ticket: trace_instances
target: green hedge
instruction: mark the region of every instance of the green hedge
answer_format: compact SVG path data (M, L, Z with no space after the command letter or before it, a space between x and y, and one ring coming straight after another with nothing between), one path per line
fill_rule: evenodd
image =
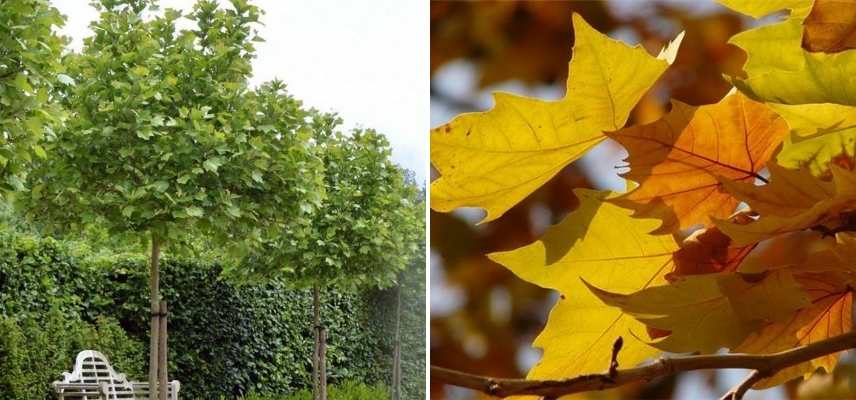
M350 380L339 384L335 384L328 387L328 400L373 400L389 398L389 388L382 384L368 385ZM252 393L244 397L239 400L314 400L312 392L308 389L304 389L288 395L263 395Z
M89 324L56 308L52 308L47 314L23 313L16 317L0 317L0 390L0 400L52 398L50 383L59 378L57 371L67 370L73 363L76 355L81 350L94 348L104 349L114 365L121 370L136 374L142 373L142 366L137 360L144 358L143 345L129 338L115 320L100 317L95 324Z
M221 268L215 263L177 260L166 257L162 272L162 293L170 308L169 349L170 378L181 380L184 398L206 398L233 397L252 392L261 395L292 393L310 386L312 343L311 316L311 296L309 292L288 290L283 282L272 282L260 285L238 286L220 279ZM144 378L148 340L148 285L145 258L131 255L103 256L94 260L85 246L6 231L0 233L0 316L6 316L2 326L23 325L24 338L36 334L44 336L44 343L73 343L66 345L46 345L46 357L51 359L38 378L21 378L5 376L12 386L35 379L44 384L60 377L60 372L71 369L71 361L80 347L90 346L107 354L114 363L123 365L122 371L137 379ZM343 294L330 291L324 295L323 317L329 332L328 373L332 384L348 381L388 383L390 374L389 325L375 322L394 313L393 302L377 302L383 293ZM32 341L0 341L0 370L5 370L9 358L1 355L33 351ZM65 323L77 326L73 329L63 329L25 321L51 312L55 315L67 316ZM423 372L411 380L424 387L424 319L417 333L404 331L402 337L422 337L418 350L403 350L403 355L422 351ZM1 397L35 399L44 397L36 395ZM8 391L0 386L0 397ZM92 337L82 341L77 337Z

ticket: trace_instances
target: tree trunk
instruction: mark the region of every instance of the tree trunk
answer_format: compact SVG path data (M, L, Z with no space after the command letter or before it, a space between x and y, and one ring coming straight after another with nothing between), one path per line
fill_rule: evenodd
M316 284L313 288L313 308L315 337L314 368L314 398L317 400L326 400L326 365L325 361L326 345L326 333L321 323L320 287Z
M159 342L158 350L159 358L158 366L159 384L159 400L167 400L168 389L167 382L167 305L165 301L160 301L159 304L160 317Z
M392 400L400 400L401 392L401 347L400 338L401 306L401 286L400 283L396 288L396 308L395 333L393 355L393 367L392 390Z
M150 263L150 301L151 321L150 344L149 377L149 399L156 398L157 389L158 367L159 356L158 358L159 335L160 325L158 316L159 312L159 271L160 243L155 233L152 233L152 239Z

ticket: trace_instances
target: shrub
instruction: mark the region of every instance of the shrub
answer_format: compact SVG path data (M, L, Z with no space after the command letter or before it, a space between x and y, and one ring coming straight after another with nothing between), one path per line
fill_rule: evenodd
M91 256L86 247L70 242L0 230L0 348L0 399L37 399L62 372L70 369L75 355L84 348L96 349L106 354L118 370L137 380L144 378L147 363L148 329L148 285L146 259L138 255L103 255L97 258ZM191 261L166 257L162 267L162 293L169 306L169 356L170 378L180 380L185 398L229 398L251 392L262 394L293 393L311 386L311 360L313 341L310 292L289 290L285 282L273 281L262 284L238 286L220 278L221 267L213 261ZM379 292L356 294L331 292L325 294L323 316L329 332L328 374L331 385L350 380L366 382L389 382L391 357L389 324L374 323L384 316L394 315L394 302L376 301ZM39 371L24 367L22 359L39 359ZM38 315L53 315L53 326L38 319ZM26 390L33 386L40 387L37 395Z
M348 380L336 385L331 385L328 389L328 398L331 400L374 400L389 399L389 388L381 383L369 385L353 380ZM242 400L313 400L313 393L308 389L304 389L287 395L263 395L252 393L240 398Z
M0 400L33 399L53 399L50 383L61 378L60 373L71 369L77 353L85 349L97 348L106 355L116 367L133 374L140 375L145 357L142 345L127 336L115 320L100 317L95 325L87 323L54 307L45 314L24 313L15 317L0 317L0 391Z

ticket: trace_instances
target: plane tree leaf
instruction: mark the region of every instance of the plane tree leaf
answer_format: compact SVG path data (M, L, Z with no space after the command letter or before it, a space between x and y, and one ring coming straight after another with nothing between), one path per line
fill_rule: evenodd
M68 112L57 102L58 96L54 95L56 87L65 82L62 74L64 67L61 58L67 39L59 35L59 30L65 23L61 13L47 1L15 1L5 2L0 7L0 29L3 33L0 38L0 198L5 198L7 192L25 189L28 170L33 162L48 156L41 144L51 137L52 128L60 126Z
M589 289L607 304L617 307L651 327L672 332L667 336L652 343L656 348L673 352L693 352L712 353L721 348L730 348L737 345L762 322L783 320L808 303L807 297L788 271L782 270L770 274L748 275L737 273L710 274L686 277L667 285L649 287L631 294L620 294L607 291L588 284Z
M789 9L791 13L784 21L744 31L732 37L729 42L743 49L747 54L747 61L742 68L746 76L730 76L731 82L740 90L751 97L764 101L788 104L829 103L856 105L856 52L847 50L831 54L807 51L802 47L804 23L814 0L804 0L789 2L771 2L769 7L763 5L764 11L770 11L774 8ZM744 7L737 5L735 11L747 11ZM727 6L735 6L735 1L723 2ZM769 3L767 2L744 2L748 3Z
M755 247L754 245L734 246L730 238L722 232L716 226L706 227L695 231L682 242L681 247L674 255L675 267L674 271L666 276L670 281L678 279L682 276L707 274L721 272L731 272L736 271L743 261ZM739 219L738 223L748 223L749 219L738 213L735 218Z
M639 46L631 47L597 32L575 13L573 19L575 42L565 98L557 101L547 101L503 93L495 94L495 107L489 111L463 114L431 131L431 161L441 176L431 184L431 207L440 212L467 206L481 207L487 211L484 221L494 220L546 182L563 168L604 139L603 131L619 129L624 126L630 111L642 96L664 72L675 57L681 35L657 57L652 56Z
M803 46L807 51L833 53L856 48L856 9L850 1L836 0L815 0L810 12L804 23Z
M792 170L784 168L772 163L767 166L772 178L768 184L759 187L750 182L722 181L728 192L748 204L752 211L764 215L790 216L800 214L806 209L834 194L833 183L814 178L807 170Z
M597 33L576 14L573 18L576 40L565 98L551 102L498 93L493 110L464 114L431 131L432 161L440 175L432 185L432 207L441 212L471 205L486 210L484 221L495 220L604 138L613 138L627 150L627 193L616 194L576 188L580 206L531 245L488 255L520 278L561 294L533 346L543 349L543 358L528 372L529 379L563 379L605 370L611 363L616 338L625 338L616 360L623 367L634 366L662 351L713 353L723 351L768 354L814 343L852 330L852 294L856 277L856 142L856 50L856 10L837 0L778 0L756 1L719 0L723 5L755 18L765 17L774 22L735 35L730 41L748 54L742 72L727 77L736 88L716 103L693 106L673 100L670 112L649 124L625 127L628 112L673 61L677 44L670 45L656 58ZM783 370L755 386L768 387L836 365L838 355L833 354Z
M734 0L717 0L717 2L733 10L757 19L766 16L775 12L788 9L806 9L810 4L806 4L806 0L770 0L756 1Z
M508 268L522 279L543 287L560 291L561 297L551 312L545 328L534 342L534 346L544 349L543 359L528 373L531 379L561 378L584 373L600 372L609 364L612 344L620 336L624 337L624 346L618 356L619 364L627 366L634 365L655 354L655 349L638 340L630 340L630 332L644 332L645 326L616 308L604 304L587 289L580 278L585 279L592 284L620 292L634 292L649 286L665 283L664 275L673 269L672 253L679 247L671 235L653 235L647 234L658 225L657 220L632 218L627 210L605 201L606 193L580 189L574 191L580 199L580 207L559 224L550 228L542 238L531 244L512 251L489 254L490 259Z
M776 157L777 163L787 168L809 168L814 175L829 177L829 163L841 160L852 160L856 154L856 107L836 104L823 103L819 104L786 105L782 104L769 104L773 109L786 120L791 130L791 134Z
M769 324L746 338L740 345L733 349L734 352L762 354L773 353L812 343L852 331L852 315L853 297L849 284L850 280L834 274L801 274L795 278L810 297L810 304L795 313L789 319ZM837 353L828 355L784 369L773 376L756 384L755 388L771 387L801 376L810 374L819 368L831 371L837 363L839 356Z
M617 204L634 209L639 216L663 218L664 222L661 231L670 231L676 228L686 228L699 223L709 224L711 218L726 217L734 211L739 201L722 189L721 178L750 183L759 178L758 174L788 131L786 123L768 107L737 93L726 96L717 104L695 107L674 101L671 112L662 119L649 124L630 127L607 134L627 148L630 171L623 176L640 184L638 188L615 199Z
M856 172L832 165L832 192L820 192L823 196L807 207L797 210L769 208L767 214L761 214L756 221L742 225L727 221L716 221L716 225L737 244L742 245L756 243L780 234L809 229L814 229L824 232L831 232L847 223L856 201ZM791 186L796 191L803 187L806 192L814 189L829 190L829 185L806 172L800 173L787 172L782 184L751 187L746 185L730 184L729 187L738 189L733 194L742 201L746 201L751 206L769 205L764 199L775 195L777 191L782 191ZM777 181L779 175L785 170L773 169L772 182ZM803 194L803 202L811 196L817 196L817 193ZM801 201L798 197L795 202Z

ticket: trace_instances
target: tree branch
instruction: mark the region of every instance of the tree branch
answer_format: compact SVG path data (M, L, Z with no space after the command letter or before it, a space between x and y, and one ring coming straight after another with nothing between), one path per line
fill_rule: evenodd
M768 376L763 374L760 371L756 370L749 375L741 382L733 388L726 393L720 400L737 400L742 399L743 396L754 384Z
M771 376L785 368L827 355L850 349L856 348L856 331L778 353L763 355L735 354L709 355L679 357L663 357L650 364L633 368L615 370L611 377L609 372L583 375L561 380L536 380L495 378L470 374L435 366L431 366L431 379L447 384L477 390L493 396L504 397L515 395L535 395L547 398L555 398L575 393L608 389L639 381L648 381L686 371L709 369L749 369L754 371L746 380L729 392L732 399L738 399L753 385L763 378Z

